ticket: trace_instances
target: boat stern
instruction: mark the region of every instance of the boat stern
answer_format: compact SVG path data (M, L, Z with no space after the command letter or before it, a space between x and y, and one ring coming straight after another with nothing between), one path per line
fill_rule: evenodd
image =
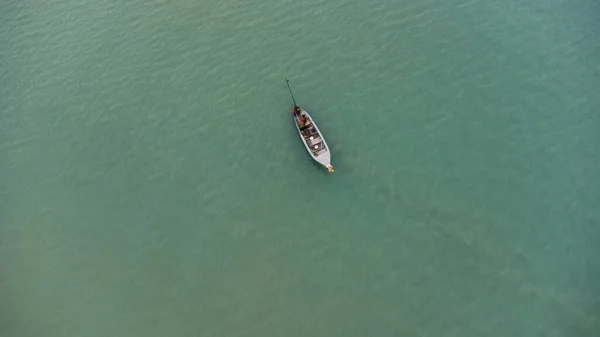
M326 167L330 173L333 173L334 171L334 169L332 165L331 164L327 164Z

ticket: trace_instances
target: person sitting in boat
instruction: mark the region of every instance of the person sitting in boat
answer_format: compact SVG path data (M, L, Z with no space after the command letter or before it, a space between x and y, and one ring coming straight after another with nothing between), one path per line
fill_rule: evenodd
M295 109L295 113L296 115L300 115L301 113L301 108L298 106L296 106Z
M309 121L306 115L302 115L304 116L298 116L297 119L299 127L301 128L305 127L308 123Z

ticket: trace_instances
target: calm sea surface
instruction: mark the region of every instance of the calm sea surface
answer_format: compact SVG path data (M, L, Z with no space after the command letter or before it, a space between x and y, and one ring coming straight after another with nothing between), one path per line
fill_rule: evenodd
M276 0L250 1L182 0L3 0L0 4L0 337L180 337L600 337L600 2L592 0L425 0ZM297 101L314 117L329 143L336 172L331 175L310 160L292 124L285 78L290 77Z

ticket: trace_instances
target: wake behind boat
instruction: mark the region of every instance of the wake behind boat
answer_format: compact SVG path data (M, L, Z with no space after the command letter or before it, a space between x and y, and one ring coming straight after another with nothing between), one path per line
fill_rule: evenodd
M330 152L326 142L316 124L310 115L306 111L296 104L296 102L289 85L289 80L286 79L287 84L294 103L294 107L292 110L294 117L294 123L299 134L307 150L314 160L327 168L330 172L334 172L333 166L331 164Z

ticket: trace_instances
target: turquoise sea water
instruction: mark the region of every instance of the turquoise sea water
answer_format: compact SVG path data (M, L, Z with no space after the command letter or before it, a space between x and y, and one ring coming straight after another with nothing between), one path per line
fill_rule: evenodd
M600 85L599 2L590 0L477 1L459 0L289 1L97 0L7 0L0 2L0 337L212 336L226 337L504 336L600 336ZM292 124L285 78L290 76L298 103L312 114L329 143L336 172L331 175L311 162Z

